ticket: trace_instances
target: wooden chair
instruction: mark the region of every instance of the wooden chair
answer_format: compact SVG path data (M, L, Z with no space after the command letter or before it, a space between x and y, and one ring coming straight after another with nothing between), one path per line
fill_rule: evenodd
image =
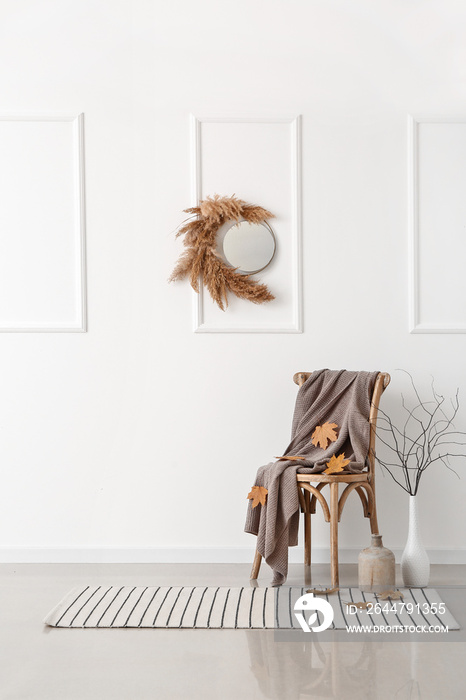
M371 533L378 533L375 491L375 452L376 424L379 404L382 393L390 382L390 375L386 373L379 373L375 382L371 403L369 419L370 427L370 440L368 458L368 469L358 474L329 475L325 474L297 474L297 484L300 507L304 515L305 541L304 548L304 559L305 566L311 566L311 514L316 512L316 501L321 504L326 522L330 522L330 558L332 587L338 587L339 583L338 550L338 526L344 506L349 495L353 490L357 492L361 500L365 517L370 519ZM256 551L250 579L257 579L260 569L262 556ZM300 387L309 377L312 372L299 372L294 375L293 380ZM330 506L321 491L328 483L330 490ZM347 484L339 498L339 483Z

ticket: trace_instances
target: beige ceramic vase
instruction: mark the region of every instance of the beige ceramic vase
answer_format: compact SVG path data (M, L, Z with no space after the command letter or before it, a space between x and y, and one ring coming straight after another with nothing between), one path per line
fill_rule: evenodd
M359 588L361 591L374 592L381 592L395 588L395 557L393 552L383 546L382 541L382 536L379 534L372 534L372 542L371 546L361 551L358 558L358 576Z

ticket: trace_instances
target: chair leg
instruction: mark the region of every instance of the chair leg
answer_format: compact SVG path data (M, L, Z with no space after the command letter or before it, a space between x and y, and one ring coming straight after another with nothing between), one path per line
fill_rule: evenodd
M304 553L304 562L305 566L311 566L311 524L310 501L310 494L308 490L304 490L305 509L304 516L304 532L305 536Z
M257 579L258 577L261 565L262 555L256 550L253 564L250 576L250 579L253 580Z
M334 482L330 484L330 556L332 587L339 587L338 547L338 482Z
M374 512L370 517L370 521L371 533L374 534L378 534L379 532L378 526L377 515L375 509L375 505L374 507Z
M376 504L375 494L375 490L371 486L372 496L372 503L370 517L370 525L372 534L377 534L379 533L377 517Z

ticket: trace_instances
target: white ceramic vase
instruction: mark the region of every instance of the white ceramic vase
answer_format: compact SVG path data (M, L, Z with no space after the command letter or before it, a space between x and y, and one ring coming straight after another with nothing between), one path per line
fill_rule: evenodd
M428 556L421 539L419 528L417 496L409 495L409 520L408 539L401 560L401 569L403 582L405 586L418 587L424 587L428 585L430 574L430 564Z

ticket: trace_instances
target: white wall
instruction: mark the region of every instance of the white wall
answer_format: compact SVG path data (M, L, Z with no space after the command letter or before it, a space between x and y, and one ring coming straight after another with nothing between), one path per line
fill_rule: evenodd
M253 538L243 533L246 497L257 467L281 452L288 441L296 390L290 379L295 371L322 367L355 369L410 370L424 390L434 374L438 389L451 394L458 384L464 396L461 428L466 429L465 334L408 334L407 113L466 117L466 9L461 2L238 0L234 5L211 0L160 2L144 0L4 0L0 8L0 110L85 113L87 238L88 333L5 333L0 336L1 365L0 438L2 477L0 492L0 543L3 559L67 557L63 550L101 549L129 550L136 548L212 548L216 550L253 547ZM166 285L180 248L173 235L190 201L189 113L208 115L303 115L303 216L304 334L193 334L191 292L187 284ZM464 548L466 479L462 460L460 480L439 465L424 476L420 495L424 541L430 549ZM407 497L390 479L378 476L379 522L387 547L403 547L407 529ZM369 529L356 498L348 502L340 531L342 547L366 547ZM397 374L381 405L393 412L406 379ZM327 546L328 528L318 515L314 533L317 546ZM32 548L51 548L49 554L32 554ZM466 254L464 239L454 255ZM322 302L332 313L321 314Z

